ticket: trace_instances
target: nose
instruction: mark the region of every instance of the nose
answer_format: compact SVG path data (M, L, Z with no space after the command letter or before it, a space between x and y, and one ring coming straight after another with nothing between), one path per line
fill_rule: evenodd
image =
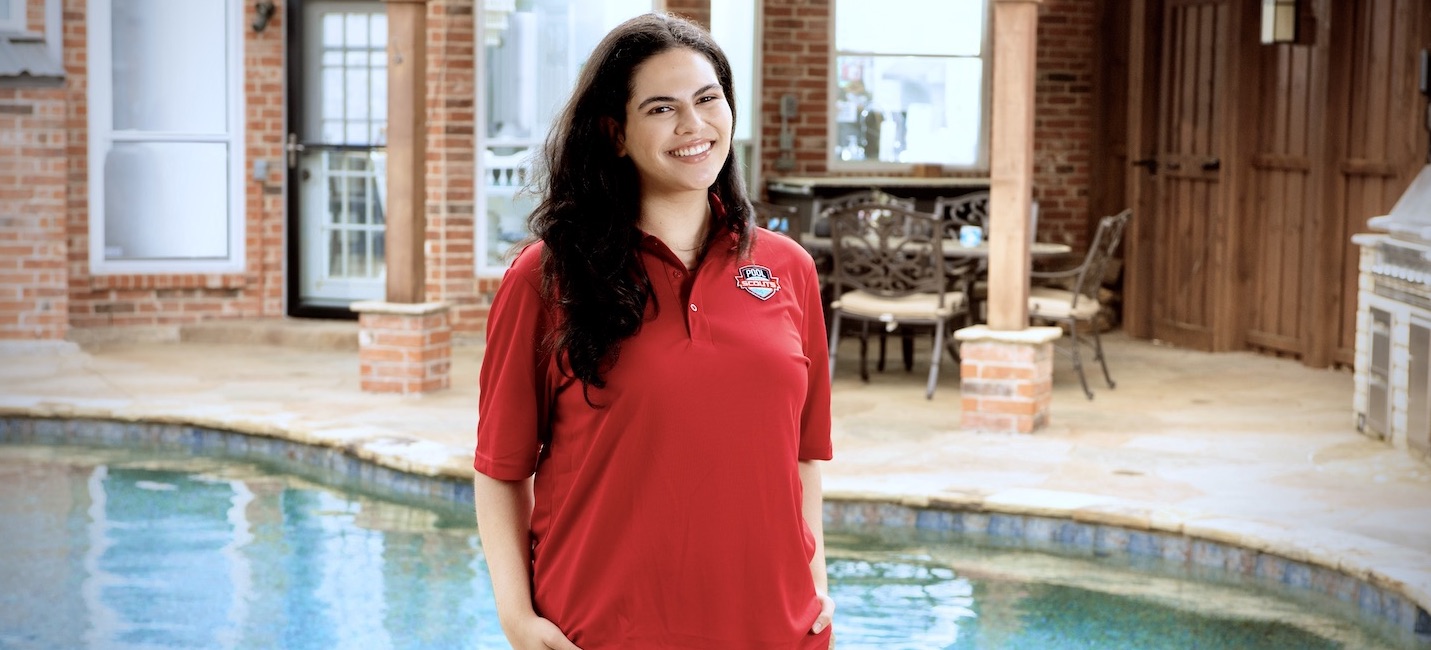
M698 111L691 107L679 108L679 117L676 124L676 133L682 135L697 133L705 123Z

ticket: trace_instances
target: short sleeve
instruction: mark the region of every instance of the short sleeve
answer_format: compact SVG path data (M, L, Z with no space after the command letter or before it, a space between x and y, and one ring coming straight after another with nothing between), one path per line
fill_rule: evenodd
M499 480L520 480L534 474L540 448L540 430L546 419L546 361L539 345L547 326L547 309L535 279L539 274L540 246L532 246L525 249L504 276L491 305L486 331L486 344L479 377L479 415L474 463L475 471Z
M805 260L802 285L801 304L804 315L802 337L804 354L809 361L809 373L805 403L802 408L799 453L799 460L830 460L833 455L831 436L831 388L828 341L820 284L813 263L807 256Z

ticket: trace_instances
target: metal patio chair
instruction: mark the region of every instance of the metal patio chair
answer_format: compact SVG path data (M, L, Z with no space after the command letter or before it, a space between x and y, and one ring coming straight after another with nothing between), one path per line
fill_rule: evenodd
M778 204L765 201L752 201L756 225L787 236L799 242L802 233L798 215L798 208L793 205Z
M944 196L936 197L933 208L933 212L940 217L966 224L978 226L983 229L984 237L988 237L990 191L978 191L957 196Z
M1101 218L1096 232L1083 261L1076 267L1059 271L1033 271L1030 277L1036 281L1062 280L1071 282L1064 288L1049 286L1035 286L1030 289L1028 308L1030 320L1064 325L1070 332L1069 346L1056 346L1059 351L1071 357L1085 395L1091 400L1094 396L1085 377L1080 347L1086 344L1092 348L1110 389L1116 386L1108 370L1096 319L1101 309L1098 293L1101 287L1107 263L1117 248L1127 224L1132 215L1132 210L1125 210L1117 214ZM1091 340L1080 333L1080 325L1091 334Z
M867 361L870 325L880 326L882 335L906 325L932 326L935 334L925 398L932 399L945 349L957 356L950 330L957 318L967 313L964 293L952 288L947 276L942 242L945 232L936 216L892 204L862 203L827 211L831 229L832 263L831 284L835 298L831 303L830 344L830 373L834 377L842 320L862 322L860 353L861 380L868 381Z
M860 204L871 204L899 206L911 210L915 209L914 199L895 196L878 189L873 188L848 193L835 197L823 199L816 198L812 205L812 218L806 235L818 238L830 237L828 213L834 210Z

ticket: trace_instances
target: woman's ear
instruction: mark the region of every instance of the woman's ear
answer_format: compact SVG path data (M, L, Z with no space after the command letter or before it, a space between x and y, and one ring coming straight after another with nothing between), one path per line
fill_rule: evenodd
M624 134L615 119L610 117L602 117L601 122L602 126L613 146L618 157L625 157L627 152L624 146Z

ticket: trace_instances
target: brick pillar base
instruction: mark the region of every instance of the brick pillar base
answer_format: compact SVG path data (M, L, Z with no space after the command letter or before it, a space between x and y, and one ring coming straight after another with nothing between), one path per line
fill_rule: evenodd
M359 314L359 352L361 389L367 392L417 394L447 389L450 385L451 334L447 303L429 303L407 304L376 301L365 301L352 304L351 308Z
M1053 344L1063 333L1058 327L1036 327L1011 331L993 331L982 325L961 329L954 334L960 340L962 409L961 426L971 430L1016 433L1030 433L1048 425L1052 389L1052 366Z

